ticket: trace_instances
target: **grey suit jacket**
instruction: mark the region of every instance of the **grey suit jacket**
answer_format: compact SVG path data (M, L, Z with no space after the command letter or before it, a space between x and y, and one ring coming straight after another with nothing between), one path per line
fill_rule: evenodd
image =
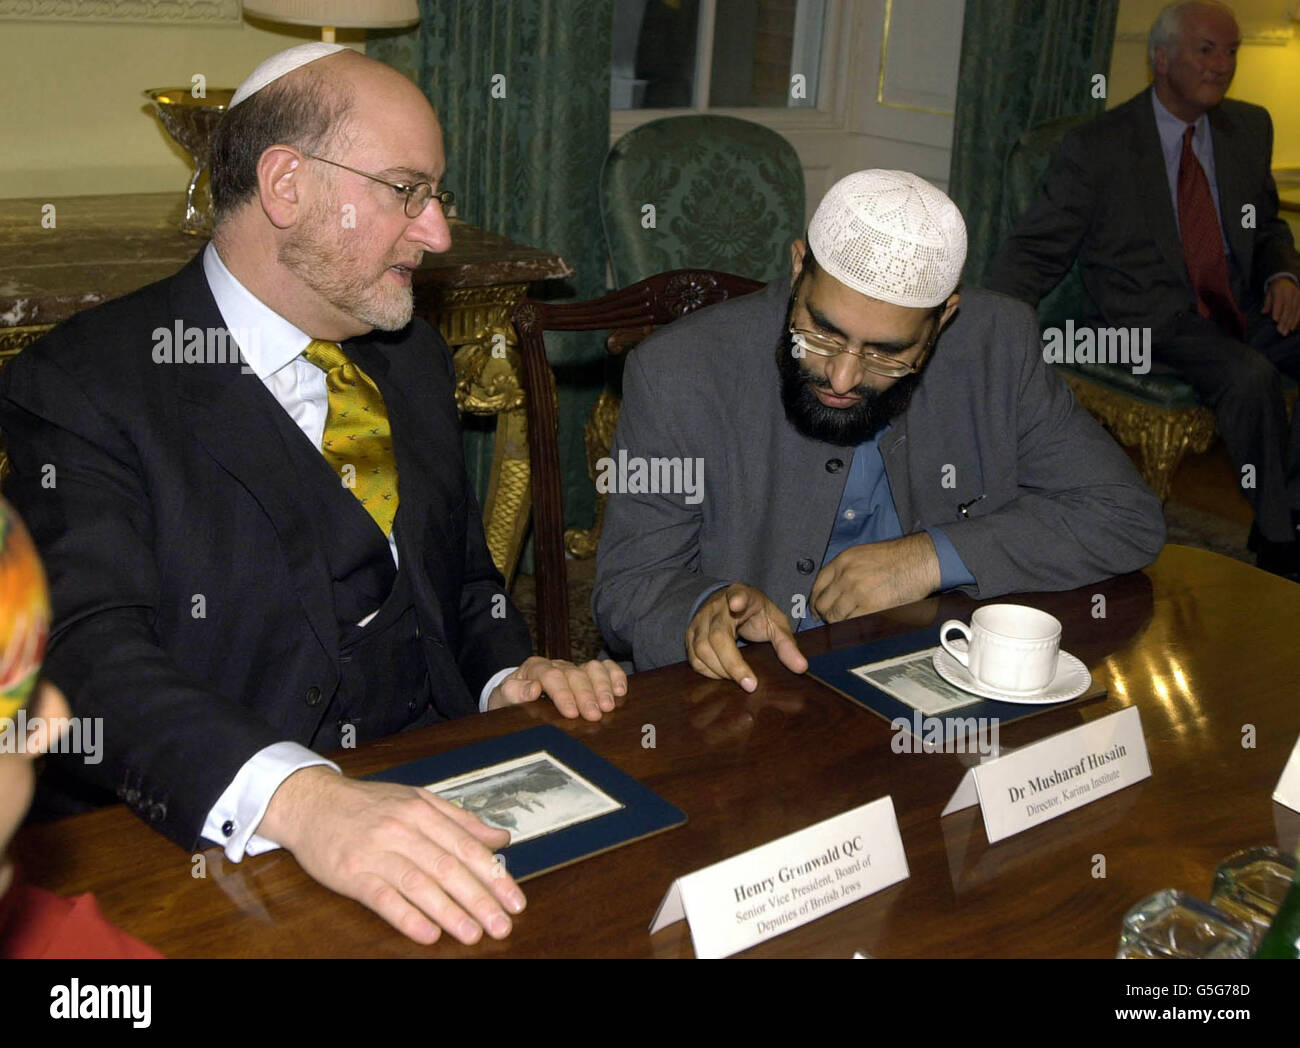
M1121 327L1150 326L1157 340L1179 312L1197 312L1194 293L1187 271L1148 88L1124 104L1067 133L1045 179L1043 189L1002 246L991 270L989 287L1035 304L1059 282L1078 256L1084 284L1108 324ZM1300 263L1287 222L1278 217L1277 191L1270 170L1273 134L1270 116L1262 107L1227 99L1209 113L1221 218L1233 260L1233 292L1243 310L1257 299L1267 277L1286 271L1300 278ZM1243 207L1253 205L1254 226L1243 228Z
M703 499L692 505L687 494L612 493L598 553L593 612L611 651L645 669L685 659L684 633L697 598L716 583L747 582L792 613L796 595L808 596L821 565L854 451L802 437L786 419L780 399L776 352L789 292L788 279L676 321L647 340L627 359L622 410L612 455L703 460ZM977 288L963 293L960 311L941 337L908 409L882 437L881 450L903 533L940 524L976 581L966 592L983 599L1014 591L1070 589L1150 564L1164 542L1162 506L1112 439L1077 405L1062 380L1043 363L1036 319L1027 305ZM981 496L963 520L957 507Z

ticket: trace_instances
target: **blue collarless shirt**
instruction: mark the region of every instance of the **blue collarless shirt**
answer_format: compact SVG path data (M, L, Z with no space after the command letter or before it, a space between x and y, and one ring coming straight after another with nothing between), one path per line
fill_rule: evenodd
M887 425L875 436L856 448L822 563L822 568L844 551L854 546L899 539L904 535L898 516L880 448L880 441L893 426ZM972 583L974 579L950 541L939 527L924 528L931 537L938 556L941 572L941 591ZM823 625L810 608L797 627L801 630Z

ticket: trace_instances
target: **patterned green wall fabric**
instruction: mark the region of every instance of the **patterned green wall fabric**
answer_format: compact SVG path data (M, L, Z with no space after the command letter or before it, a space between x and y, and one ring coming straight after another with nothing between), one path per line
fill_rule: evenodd
M456 193L459 217L512 239L562 255L578 272L568 285L578 299L605 294L605 257L599 218L594 206L600 169L608 147L612 0L421 0L421 23L406 33L373 33L367 43L367 54L402 71L425 92L437 109L444 131L448 164L445 185ZM603 348L598 337L548 337L548 353L556 371L560 412L559 441L567 526L589 526L594 511L594 492L586 470L582 428L601 387ZM471 472L483 492L491 456L491 435L467 426L466 443Z
M799 156L779 133L751 122L730 117L703 115L671 117L647 123L624 135L610 151L601 175L601 207L616 285L624 286L666 270L694 265L771 281L789 270L789 243L804 233L804 181Z
M1003 237L1012 227L1004 202L1005 161L1020 133L1057 116L1102 112L1105 98L1093 98L1095 74L1108 74L1119 0L966 0L953 144L949 193L964 215L968 227L969 247L964 279L971 284L982 284Z

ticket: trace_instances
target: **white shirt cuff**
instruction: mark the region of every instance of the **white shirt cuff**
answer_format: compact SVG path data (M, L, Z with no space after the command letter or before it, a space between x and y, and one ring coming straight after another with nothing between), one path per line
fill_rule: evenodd
M1274 280L1281 278L1288 280L1300 286L1300 280L1293 274L1287 271L1280 271L1277 273L1273 274L1267 278L1264 285L1266 289Z
M501 670L487 681L481 692L479 707L479 712L486 712L488 708L488 702L492 692L504 679L517 670L517 666Z
M237 863L246 855L256 855L280 847L277 843L254 833L265 814L274 793L288 776L305 767L322 765L341 772L337 765L299 744L287 741L273 744L259 751L244 764L208 814L202 830L203 837L222 846L228 859Z

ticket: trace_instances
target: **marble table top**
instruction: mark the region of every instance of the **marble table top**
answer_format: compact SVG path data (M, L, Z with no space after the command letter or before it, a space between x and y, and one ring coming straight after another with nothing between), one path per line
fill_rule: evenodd
M175 273L207 242L178 231L185 200L180 192L67 197L44 200L33 198L0 200L0 328L55 324L79 311L123 295ZM453 247L446 254L426 255L413 281L418 291L481 287L565 278L574 274L570 265L557 255L521 244L456 219L451 220ZM42 224L47 214L53 220L52 229ZM52 204L52 215L43 209Z

